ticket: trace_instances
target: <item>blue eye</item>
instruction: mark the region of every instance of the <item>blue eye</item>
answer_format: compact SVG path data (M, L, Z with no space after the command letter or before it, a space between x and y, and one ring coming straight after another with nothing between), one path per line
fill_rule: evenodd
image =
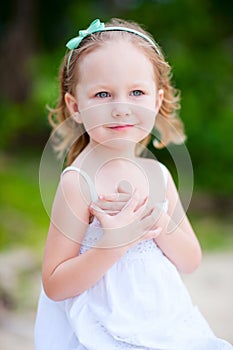
M106 98L111 96L110 95L108 92L104 91L98 93L97 92L96 97L102 98Z
M130 95L135 96L139 96L143 95L143 92L140 90L133 90L130 94Z

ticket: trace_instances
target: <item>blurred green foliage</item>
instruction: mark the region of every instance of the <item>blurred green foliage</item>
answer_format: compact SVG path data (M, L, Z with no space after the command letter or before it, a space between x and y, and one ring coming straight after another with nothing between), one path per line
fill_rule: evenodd
M32 247L41 250L45 242L45 238L48 230L49 219L43 207L40 194L40 190L38 184L38 177L39 157L34 155L21 155L20 157L10 156L5 156L1 154L0 159L1 170L0 175L0 181L2 185L0 189L0 249L7 249L18 245Z
M137 21L152 33L164 50L166 58L172 66L174 84L181 90L182 98L181 118L183 119L188 137L187 145L193 162L196 188L216 194L230 195L233 189L232 173L233 163L232 142L233 120L233 28L232 23L233 3L226 0L117 0L113 1L103 0L97 2L93 0L58 0L54 1L36 0L12 0L2 4L0 34L1 40L0 44L1 52L0 66L1 70L0 125L0 147L8 152L19 148L41 150L48 137L49 129L47 119L46 104L53 105L57 97L58 87L57 74L62 57L66 51L65 43L81 29L86 28L93 19L98 17L105 22L111 17L119 17ZM160 156L161 160L166 159L166 152L161 151Z

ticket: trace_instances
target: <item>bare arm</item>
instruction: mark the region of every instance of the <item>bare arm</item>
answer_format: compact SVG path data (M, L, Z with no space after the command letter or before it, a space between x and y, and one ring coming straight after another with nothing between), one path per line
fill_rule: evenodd
M73 242L64 236L54 228L50 227L49 235L46 246L43 270L43 283L46 294L53 300L61 300L78 295L94 285L105 273L122 255L122 249L107 249L93 248L81 255L77 256L78 248L79 245ZM56 254L51 257L51 250L55 250Z
M183 208L171 175L169 174L168 178L167 195L169 203L168 212L162 214L158 221L159 226L163 228L161 233L155 240L159 247L181 272L190 273L194 271L200 264L202 255L199 243Z
M52 300L60 300L77 295L90 287L100 279L103 275L120 257L123 253L123 249L106 249L92 248L82 255L78 255L82 241L89 223L89 214L88 205L91 199L85 198L84 192L88 193L88 188L85 189L86 184L79 178L83 191L77 181L79 175L71 172L63 176L59 185L54 202L49 230L45 248L42 272L42 279L45 292Z

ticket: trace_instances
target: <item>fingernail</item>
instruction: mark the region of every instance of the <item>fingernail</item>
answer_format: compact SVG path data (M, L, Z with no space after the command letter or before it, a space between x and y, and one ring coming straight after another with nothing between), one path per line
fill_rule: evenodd
M96 203L90 203L92 204L88 207L92 208L90 209L96 212L102 213L106 212L100 208L96 205L94 204Z
M96 206L94 202L92 202L89 206L89 208L93 210L96 209Z
M98 199L104 199L104 195L102 194L101 193L98 197L100 198Z

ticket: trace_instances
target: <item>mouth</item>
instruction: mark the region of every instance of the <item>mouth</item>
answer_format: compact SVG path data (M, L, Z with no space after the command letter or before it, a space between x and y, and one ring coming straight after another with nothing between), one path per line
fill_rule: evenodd
M118 125L114 125L108 126L109 129L114 130L126 130L130 128L134 127L134 124L116 124Z

